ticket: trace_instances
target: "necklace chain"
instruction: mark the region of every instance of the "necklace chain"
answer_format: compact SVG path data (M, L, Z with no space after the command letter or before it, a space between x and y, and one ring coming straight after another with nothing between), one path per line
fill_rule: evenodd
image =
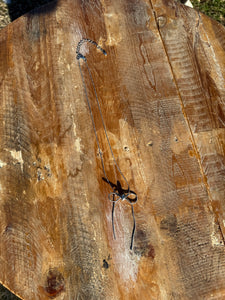
M133 246L133 242L136 225L133 206L138 200L136 192L130 190L129 184L125 176L117 163L111 146L106 127L104 120L103 115L93 78L86 58L80 51L81 46L86 42L88 42L96 46L96 48L100 50L104 55L107 55L106 51L99 46L95 41L86 38L81 40L78 44L76 49L77 59L81 76L86 98L92 122L93 127L98 149L99 154L101 161L102 168L105 178L104 180L109 184L113 191L108 194L108 198L112 203L112 223L113 233L114 239L116 239L114 223L114 214L115 204L120 200L124 201L125 199L131 206L132 213L133 219L133 227L131 239L130 249L132 250ZM83 74L80 62L81 58L85 63L86 67L88 71L88 74L94 91L95 97L97 104L98 110L100 114L102 124L104 129L104 133L108 144L113 161L115 167L122 177L127 185L127 189L125 190L121 187L120 183L117 179L117 184L113 184L109 179L106 173L106 171L103 156L101 149L96 127L92 110Z

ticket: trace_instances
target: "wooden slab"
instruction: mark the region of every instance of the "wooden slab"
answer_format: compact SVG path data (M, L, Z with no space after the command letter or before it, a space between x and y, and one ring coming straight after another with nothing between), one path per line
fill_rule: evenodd
M171 0L95 0L64 0L50 5L18 19L0 32L0 102L0 282L23 299L127 299L166 299L225 299L225 158L225 28L196 11ZM86 42L81 48L82 54L86 56L96 88L114 155L131 188L138 196L138 202L134 207L136 226L133 251L129 249L133 222L130 205L125 201L116 204L114 217L116 241L113 237L111 218L112 204L108 199L111 187L102 179L104 175L76 55L77 44L83 38L92 39L107 51L106 57L92 44ZM101 121L93 89L84 61L80 62L91 105L107 174L114 184L118 179L126 189L123 178L114 172L113 161Z

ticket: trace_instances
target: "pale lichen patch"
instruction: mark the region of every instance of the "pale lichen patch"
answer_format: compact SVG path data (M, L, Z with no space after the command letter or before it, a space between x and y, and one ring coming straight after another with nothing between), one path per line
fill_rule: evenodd
M223 242L220 235L219 234L219 233L213 231L211 234L211 242L213 247L218 246L223 246Z
M23 166L24 162L22 156L22 152L20 151L12 150L8 151L10 152L12 157L16 160L17 160L17 161L21 166L21 170L23 173Z
M7 165L6 163L0 160L0 168L1 168Z
M78 137L75 141L75 148L77 152L82 152L81 149L81 144L80 143L81 139L79 138Z
M105 44L108 46L114 46L121 42L122 38L121 22L121 18L120 14L113 12L109 12L104 14L105 23L107 34L107 40Z

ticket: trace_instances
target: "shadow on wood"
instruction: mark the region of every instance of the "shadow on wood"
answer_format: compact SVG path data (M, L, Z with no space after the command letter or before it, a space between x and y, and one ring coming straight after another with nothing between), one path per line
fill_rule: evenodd
M8 6L8 10L10 17L11 21L13 21L26 13L34 14L47 13L56 9L57 4L57 0L53 1L54 0L40 0L36 1L28 0L9 0L6 2Z
M0 283L0 300L20 300L20 298L19 298L13 294L7 289L2 285Z

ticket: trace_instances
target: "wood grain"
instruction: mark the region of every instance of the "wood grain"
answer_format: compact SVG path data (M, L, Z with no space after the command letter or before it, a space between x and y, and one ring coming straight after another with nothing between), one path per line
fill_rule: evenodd
M96 0L67 0L57 2L18 19L0 32L0 97L1 101L0 118L0 282L23 299L154 299L225 299L225 254L224 250L225 222L225 160L225 105L225 28L203 15L172 0ZM87 43L82 46L82 54L86 56L96 87L113 152L119 165L139 199L135 206L136 228L133 251L129 250L133 221L130 207L126 200L117 204L115 210L116 241L113 237L111 215L112 205L108 198L111 188L102 178L103 174L95 137L76 56L76 46L82 38L92 39L107 51L106 57L92 45ZM126 189L122 176L114 172L113 161L104 132L90 79L85 64L81 62L81 66L93 110L93 115L103 154L107 174L114 184L118 178Z

